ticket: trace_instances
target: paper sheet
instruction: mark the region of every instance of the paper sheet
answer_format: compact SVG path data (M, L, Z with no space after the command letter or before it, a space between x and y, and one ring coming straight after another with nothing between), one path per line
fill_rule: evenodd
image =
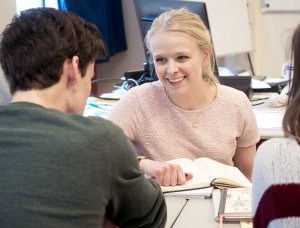
M265 110L261 111L256 109L254 109L254 111L259 128L263 129L267 129L282 128L282 119L283 121L284 112L281 110L276 111L275 109L274 111L272 110L269 111Z

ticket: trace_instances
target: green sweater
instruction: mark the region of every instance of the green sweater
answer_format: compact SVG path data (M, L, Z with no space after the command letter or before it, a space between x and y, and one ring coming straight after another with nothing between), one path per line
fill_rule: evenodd
M99 118L87 118L77 115L68 115L53 109L46 109L38 105L20 102L0 107L0 227L26 228L35 227L51 228L102 227L105 215L120 227L164 227L166 220L166 206L159 185L150 179L145 179L143 174L140 170L133 147L121 130L117 126L106 120Z

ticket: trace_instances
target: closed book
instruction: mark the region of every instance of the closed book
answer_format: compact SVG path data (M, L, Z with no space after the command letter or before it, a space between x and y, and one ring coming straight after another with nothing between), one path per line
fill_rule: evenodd
M216 221L220 221L220 216L222 216L224 222L230 222L251 221L252 219L251 203L252 195L252 188L225 188L223 189L218 189L214 190L213 195L213 202L215 217Z

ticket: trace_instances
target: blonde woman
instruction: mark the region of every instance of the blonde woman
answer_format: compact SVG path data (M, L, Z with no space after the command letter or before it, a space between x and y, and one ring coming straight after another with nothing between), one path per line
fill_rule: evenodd
M236 166L251 180L253 161L259 137L255 117L249 101L245 94L232 88L220 85L213 73L212 65L212 44L209 33L199 16L184 9L175 9L163 13L155 19L145 38L146 45L151 54L152 58L159 81L132 88L111 113L108 118L121 127L134 145L139 155L144 155L147 159L140 160L140 166L147 175L154 176L159 183L165 186L183 184L192 175L185 175L180 166L169 164L164 161L181 157L193 159L200 157L208 157L228 165Z

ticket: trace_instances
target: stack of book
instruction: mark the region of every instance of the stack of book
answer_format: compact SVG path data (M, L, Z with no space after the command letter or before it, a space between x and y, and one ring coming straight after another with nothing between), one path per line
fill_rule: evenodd
M215 219L220 222L230 222L251 221L252 219L251 201L252 197L252 187L246 188L230 188L218 189L214 190L213 195L213 203Z

